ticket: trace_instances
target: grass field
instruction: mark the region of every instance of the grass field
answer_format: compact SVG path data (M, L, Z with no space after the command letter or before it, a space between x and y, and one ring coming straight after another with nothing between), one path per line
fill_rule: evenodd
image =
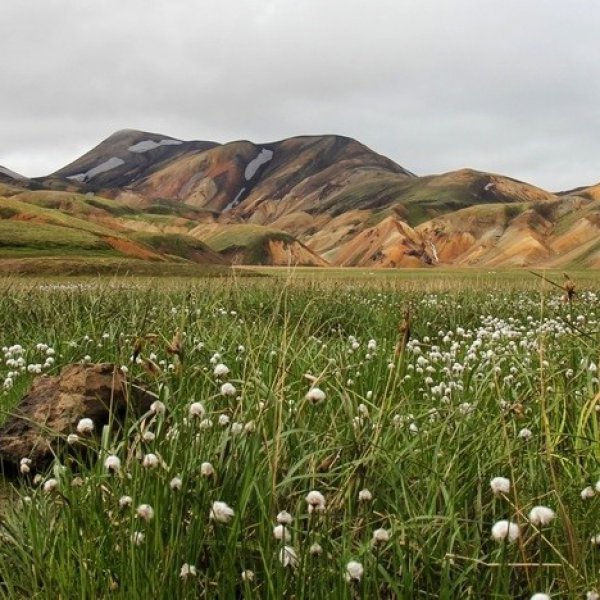
M35 370L54 374L70 362L113 362L155 392L165 409L130 418L122 432L96 429L95 435L83 435L38 478L26 473L14 480L1 522L0 595L7 598L427 598L529 598L537 592L560 598L592 598L599 585L600 446L598 437L599 281L594 274L571 274L580 292L572 306L561 302L562 290L528 273L376 271L306 269L261 271L271 277L237 277L228 278L163 280L120 278L53 280L7 278L0 293L1 407L8 415L30 384ZM142 362L131 360L135 339L149 335L140 355L158 366L150 376ZM179 330L184 350L180 358L167 352L167 345ZM401 325L409 308L409 331Z

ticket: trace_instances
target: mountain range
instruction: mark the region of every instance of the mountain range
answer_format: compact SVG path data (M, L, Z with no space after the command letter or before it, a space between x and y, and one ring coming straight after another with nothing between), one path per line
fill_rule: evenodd
M65 167L45 177L29 178L0 166L0 270L31 270L51 264L58 271L84 264L109 269L116 264L153 264L157 270L172 266L245 264L335 266L374 268L458 266L491 267L600 267L600 184L553 193L506 176L467 169L438 175L419 176L353 139L336 135L302 136L269 143L185 141L163 135L133 130L120 130Z

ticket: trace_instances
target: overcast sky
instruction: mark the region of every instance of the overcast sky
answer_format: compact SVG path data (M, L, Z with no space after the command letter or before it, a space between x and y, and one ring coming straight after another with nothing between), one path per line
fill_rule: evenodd
M600 181L600 1L584 0L95 0L0 0L0 164L28 176L47 174L68 163L119 128L136 128L182 138L224 142L239 139L265 142L301 134L336 133L353 137L419 175L470 167L506 174L555 191Z

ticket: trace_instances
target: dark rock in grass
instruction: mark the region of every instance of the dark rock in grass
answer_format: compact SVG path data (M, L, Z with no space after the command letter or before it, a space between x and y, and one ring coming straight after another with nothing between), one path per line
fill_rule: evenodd
M35 379L30 390L0 429L0 461L8 468L18 468L22 458L30 458L32 471L42 468L51 461L59 448L65 444L66 436L76 432L79 421L85 417L93 420L95 434L99 433L111 417L118 422L128 410L138 413L147 411L157 397L136 386L128 386L124 376L112 363L94 364L71 364L64 367L58 376L42 376Z

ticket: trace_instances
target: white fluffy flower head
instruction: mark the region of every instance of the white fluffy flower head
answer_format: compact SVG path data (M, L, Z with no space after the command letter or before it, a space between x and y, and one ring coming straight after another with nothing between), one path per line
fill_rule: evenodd
M285 568L289 566L293 568L297 567L298 563L298 557L296 551L290 546L287 545L280 549L279 555L279 559L281 563Z
M228 375L230 371L230 370L225 364L221 363L218 363L214 368L214 375L217 377L224 377Z
M309 513L312 513L314 510L319 511L324 511L326 502L324 497L322 493L316 490L311 490L307 495L305 499L309 506L308 507Z
M181 568L180 573L180 578L184 579L184 580L188 578L189 577L196 577L197 575L197 570L195 566L187 563L184 563Z
M499 542L506 541L513 544L520 536L520 529L517 523L506 520L500 520L493 525L491 533L494 540Z
M220 391L223 396L232 397L236 395L237 391L234 385L228 382L221 385Z
M293 519L292 515L288 512L286 511L282 511L280 512L279 512L276 518L277 523L285 525L288 525L292 523Z
M215 501L212 505L210 512L210 519L218 522L225 523L229 522L234 515L234 510L230 507L223 501Z
M360 581L364 573L364 569L361 563L357 561L349 561L346 566L346 578L347 582Z
M506 494L510 493L510 479L503 477L494 477L490 482L490 487L492 491L495 495Z
M362 502L367 502L371 501L373 497L371 492L367 488L360 490L358 496L358 500Z
M536 506L531 509L529 515L529 519L532 524L539 527L549 525L551 521L555 518L555 512L551 508L544 506Z
M93 432L94 428L94 424L91 418L83 418L79 420L76 428L79 434L87 434Z
M136 515L140 518L146 521L152 520L154 516L154 509L148 504L142 504L137 507L136 511Z
M121 468L121 461L118 456L114 455L109 455L106 459L104 463L105 468L109 471L115 472L119 472Z
M317 387L312 387L307 393L305 397L309 401L314 404L320 403L324 401L326 397L326 395L324 391Z
M158 467L159 463L159 459L156 455L152 453L149 453L144 456L142 464L145 468L154 468Z

